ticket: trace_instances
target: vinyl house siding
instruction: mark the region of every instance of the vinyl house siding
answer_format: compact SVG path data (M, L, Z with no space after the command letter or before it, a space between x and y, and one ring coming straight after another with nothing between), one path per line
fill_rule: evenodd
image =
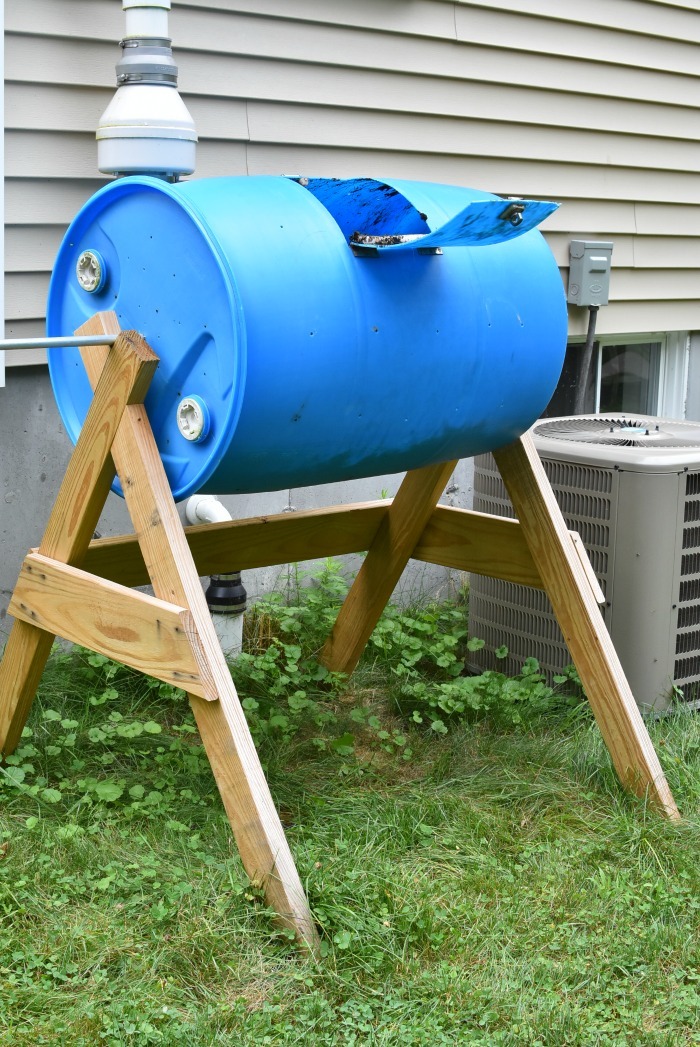
M700 329L698 234L700 230L700 3L647 0L591 0L583 6L552 0L457 2L419 0L174 0L170 23L183 96L200 131L196 176L267 173L396 176L467 184L498 193L556 199L563 205L544 227L565 279L570 238L614 240L611 304L599 313L600 334ZM103 182L96 169L95 123L112 95L123 19L120 0L6 0L6 306L8 335L41 334L49 273L62 232L81 205ZM583 334L588 312L570 309L570 333Z

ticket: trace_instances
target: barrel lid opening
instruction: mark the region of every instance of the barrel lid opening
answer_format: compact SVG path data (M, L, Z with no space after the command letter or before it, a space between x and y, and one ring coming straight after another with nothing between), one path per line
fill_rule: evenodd
M345 239L349 241L355 232L378 236L425 234L430 232L427 214L423 213L394 186L371 178L340 179L336 178L299 178L298 181L324 205L339 226Z

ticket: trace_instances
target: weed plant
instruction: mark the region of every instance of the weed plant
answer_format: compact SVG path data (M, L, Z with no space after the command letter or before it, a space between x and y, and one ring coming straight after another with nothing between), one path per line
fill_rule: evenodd
M315 657L332 623L345 583L331 562L287 601L275 596L257 605L246 624L244 655L231 667L323 939L319 961L296 950L246 879L186 700L180 692L81 649L54 652L20 746L0 770L0 1044L7 1045L313 1045L644 1045L700 1044L700 816L700 723L685 710L648 726L685 820L674 827L621 790L587 705L565 682L550 688L531 660L514 682L495 672L473 683L462 673L469 643L462 604L390 610L383 616L359 669L349 681L320 670Z

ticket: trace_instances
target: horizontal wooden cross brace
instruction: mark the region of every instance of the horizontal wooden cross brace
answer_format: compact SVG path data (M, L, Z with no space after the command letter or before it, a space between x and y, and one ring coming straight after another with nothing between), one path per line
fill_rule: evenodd
M26 557L8 610L15 618L93 650L210 701L218 696L190 610L132 589L150 581L136 536L123 536L92 541L81 570L30 550ZM226 567L241 570L298 560L360 552L368 549L392 500L377 501L184 528L199 575L219 573ZM438 505L432 515L414 552L415 559L467 572L482 573L511 582L542 588L542 582L517 521ZM579 548L578 536L572 531L572 541Z
M207 670L195 624L189 610L90 574L82 570L32 552L25 557L9 608L15 618L98 652L138 670L204 698L215 699L217 695L211 675Z
M200 576L214 574L226 570L246 570L265 566L360 552L368 549L392 502L386 499L368 502L186 527L185 534ZM518 584L543 588L541 577L527 545L518 521L445 506L436 506L412 555L416 560L466 572L482 574ZM132 586L147 584L149 579L136 536L96 539L90 544L83 566L101 577ZM598 601L602 602L599 587L576 532L570 532Z

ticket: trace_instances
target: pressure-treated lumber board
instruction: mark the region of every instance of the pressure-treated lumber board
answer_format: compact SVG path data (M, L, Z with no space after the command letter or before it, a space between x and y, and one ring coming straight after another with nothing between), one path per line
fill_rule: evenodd
M184 532L200 576L221 573L226 570L241 570L363 551L369 547L381 520L391 504L388 500L339 506L186 527ZM103 577L120 581L129 585L142 585L148 582L148 575L135 535L97 539L91 543L84 564L85 568Z
M578 556L587 578L595 599L599 605L605 605L605 595L593 569L588 553L578 532L574 531L569 532L575 551Z
M411 555L413 559L471 573L481 574L518 584L542 588L541 578L524 538L518 521L451 507L437 505Z
M348 673L352 672L417 543L456 464L450 461L408 472L380 525L360 570L342 606L332 631L320 655L320 660L332 670Z
M283 924L291 928L299 940L317 949L318 937L303 888L211 619L195 565L189 550L145 409L140 404L127 407L113 444L112 453L145 562L157 597L190 609L212 685L207 697L219 700L205 701L193 694L188 695L244 866L251 880L263 887L268 903L276 910ZM117 325L113 314L97 314L79 329L81 334L112 333ZM99 354L83 355L90 379L94 387L99 375Z
M78 644L82 645L166 682L201 696L206 688L192 646L197 640L190 611L115 583L102 580L84 571L37 554L29 554L24 560L9 608L14 617Z
M87 416L51 512L39 550L42 554L64 562L78 563L94 533L114 476L114 466L110 454L112 443L126 405L142 402L158 363L158 358L137 332L121 332L111 350L94 347L86 350L87 354L106 356L104 375Z
M565 640L582 681L590 704L622 784L638 795L648 795L650 802L670 819L679 820L679 813L647 731L600 613L589 580L573 543L530 435L526 434L517 441L493 453L534 559L539 566L543 582Z
M105 347L102 358L106 363L80 436L70 460L49 518L39 550L45 555L69 563L80 563L95 529L114 475L114 468L110 453L112 442L127 403L135 402L144 396L157 364L157 358L140 336L134 332L122 332L110 351ZM0 751L9 754L16 748L53 642L53 636L25 622L13 623L0 667Z
M248 570L257 567L364 551L369 548L381 522L389 511L391 500L367 502L186 527L184 531L199 575L217 574L226 569ZM541 579L517 521L439 505L434 510L412 554L412 558L462 571L483 574L520 584L542 588ZM105 578L133 586L147 584L149 578L135 535L97 539L91 543L84 561L84 568Z
M13 753L18 744L55 638L53 634L47 633L22 621L14 621L0 665L0 752L7 756Z

